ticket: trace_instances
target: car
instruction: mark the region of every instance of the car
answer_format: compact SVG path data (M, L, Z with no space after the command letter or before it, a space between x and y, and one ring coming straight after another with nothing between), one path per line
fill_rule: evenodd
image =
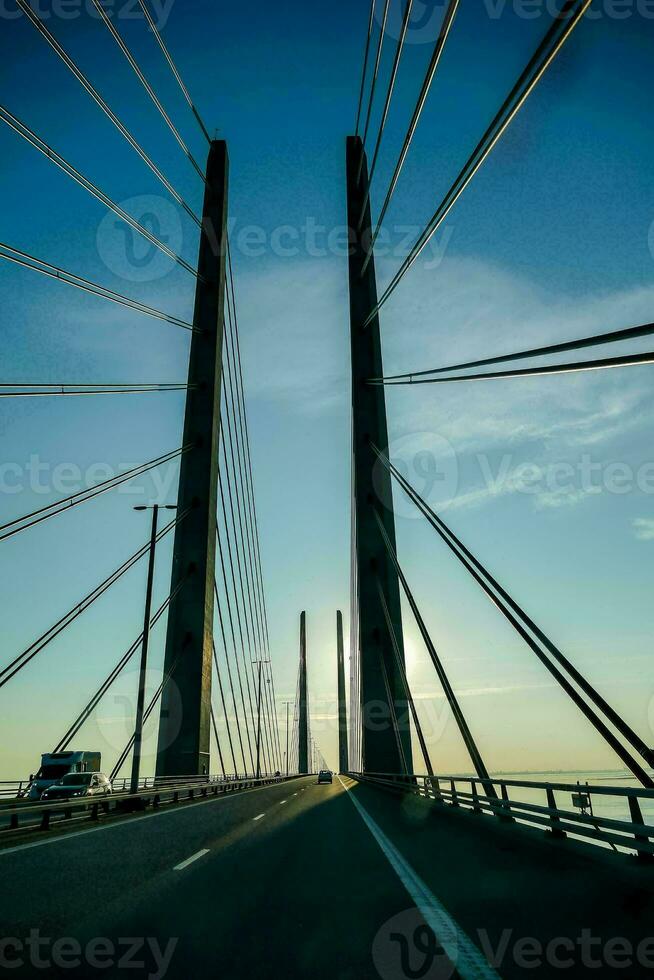
M321 770L318 775L318 784L327 783L331 784L333 781L332 772L327 770Z
M101 773L69 773L56 783L48 788L41 796L41 800L45 802L62 802L73 798L106 796L112 793L112 785L109 777Z

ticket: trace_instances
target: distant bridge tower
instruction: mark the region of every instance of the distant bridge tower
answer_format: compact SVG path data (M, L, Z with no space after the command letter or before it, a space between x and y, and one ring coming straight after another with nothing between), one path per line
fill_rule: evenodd
M300 620L300 656L299 689L298 758L298 774L309 774L309 769L308 720L307 677L307 645L306 622L306 612L302 612Z
M349 769L349 762L347 732L347 716L345 686L344 655L343 628L343 620L342 611L337 611L337 661L338 683L338 713L339 735L339 773L346 773Z
M400 661L405 661L398 576L388 554L375 515L377 509L391 545L395 550L395 525L392 503L391 475L382 467L375 468L374 444L383 452L389 447L384 388L367 384L368 378L384 376L378 315L365 327L369 314L378 305L374 258L363 268L371 239L371 216L368 195L368 168L361 138L349 137L347 143L347 199L350 240L349 273L350 295L353 437L355 569L358 579L358 646L360 669L361 756L363 771L393 773L411 772L413 767L407 702L379 591L381 587L397 640Z
M164 669L170 680L162 695L156 776L195 775L210 772L210 726L218 468L227 228L228 160L226 142L213 141L208 160L194 317L196 332L192 334L183 443L194 447L182 457L177 510L181 518L175 533L172 579L173 592L181 581L185 583L170 604Z

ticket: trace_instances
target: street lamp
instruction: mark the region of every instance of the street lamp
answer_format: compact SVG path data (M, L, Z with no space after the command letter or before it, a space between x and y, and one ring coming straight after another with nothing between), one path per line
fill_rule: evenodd
M138 792L140 772L145 691L152 599L157 532L158 515L159 509L172 510L178 509L173 505L153 505L151 506L136 506L133 510L142 512L152 509L152 520L149 553L149 562L145 603L144 624L137 701L130 793L134 794Z
M257 728L257 748L256 779L260 779L260 758L261 736L261 699L262 693L261 674L263 663L271 663L270 659L265 660L252 661L253 665L258 665L258 705Z

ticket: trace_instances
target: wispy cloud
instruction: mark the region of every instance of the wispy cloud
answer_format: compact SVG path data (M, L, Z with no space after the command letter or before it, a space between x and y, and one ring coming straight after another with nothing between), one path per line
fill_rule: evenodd
M654 518L636 518L632 523L636 538L641 541L654 541Z

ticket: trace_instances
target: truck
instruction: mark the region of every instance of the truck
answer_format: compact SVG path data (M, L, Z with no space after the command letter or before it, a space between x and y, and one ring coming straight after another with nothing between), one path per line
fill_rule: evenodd
M46 753L42 754L40 767L36 774L31 775L25 795L29 800L39 800L43 792L69 773L100 772L101 766L101 752L91 751L66 751L64 752Z

